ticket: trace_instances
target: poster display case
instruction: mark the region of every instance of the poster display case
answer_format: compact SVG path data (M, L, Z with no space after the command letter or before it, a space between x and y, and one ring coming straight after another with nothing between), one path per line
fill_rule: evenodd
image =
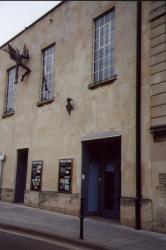
M71 193L72 191L72 168L73 160L71 159L60 159L59 162L59 178L58 187L58 191L62 193Z
M42 173L43 165L43 161L32 161L32 165L31 180L31 191L40 191L42 186Z

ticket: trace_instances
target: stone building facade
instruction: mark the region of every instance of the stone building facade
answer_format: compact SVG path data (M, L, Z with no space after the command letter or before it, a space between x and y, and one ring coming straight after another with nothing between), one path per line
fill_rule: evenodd
M121 224L139 229L166 231L165 220L166 194L166 153L166 114L165 110L166 74L166 1L144 1L140 2L132 1L63 1L58 5L9 41L0 48L0 94L1 130L0 139L1 201L22 203L26 205L78 216L80 209L80 198L84 197L84 211L86 216L98 215L119 220ZM15 84L16 78L16 64L4 50L10 50L9 43L18 54L24 48L24 55L29 52L29 59L23 57L22 62L31 70L22 81L21 76L27 70L20 65L18 72L18 84Z

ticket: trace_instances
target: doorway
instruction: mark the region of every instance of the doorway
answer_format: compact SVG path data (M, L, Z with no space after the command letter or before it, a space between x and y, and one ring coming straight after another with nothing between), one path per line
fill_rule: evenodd
M82 196L85 200L85 214L91 216L95 215L112 218L113 219L120 219L120 207L121 185L121 136L111 138L94 140L94 141L83 142L82 147L83 160L82 165L82 176L85 176L82 180Z
M27 167L28 157L28 149L20 149L18 150L17 151L17 167L16 178L15 193L14 202L17 203L24 203L24 197L26 186Z

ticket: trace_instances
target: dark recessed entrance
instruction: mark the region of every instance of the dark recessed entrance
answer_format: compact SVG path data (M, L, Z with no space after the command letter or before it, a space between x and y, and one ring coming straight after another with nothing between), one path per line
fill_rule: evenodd
M20 149L18 150L17 151L17 169L16 178L15 193L14 202L17 203L24 203L24 197L26 186L27 167L28 155L28 149Z
M114 137L105 139L100 139L88 141L82 143L82 152L83 156L82 169L82 197L84 197L85 211L85 215L95 215L107 217L115 219L120 219L120 207L121 185L121 136Z

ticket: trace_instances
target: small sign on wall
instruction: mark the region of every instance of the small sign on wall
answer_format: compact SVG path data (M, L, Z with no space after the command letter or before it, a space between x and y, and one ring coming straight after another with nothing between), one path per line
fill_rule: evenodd
M58 191L64 193L71 193L72 179L72 164L73 160L71 159L60 159L59 162L59 176Z
M0 153L0 160L4 160L4 153Z
M43 162L44 161L32 161L32 166L31 181L31 191L40 191L41 189L42 174Z

